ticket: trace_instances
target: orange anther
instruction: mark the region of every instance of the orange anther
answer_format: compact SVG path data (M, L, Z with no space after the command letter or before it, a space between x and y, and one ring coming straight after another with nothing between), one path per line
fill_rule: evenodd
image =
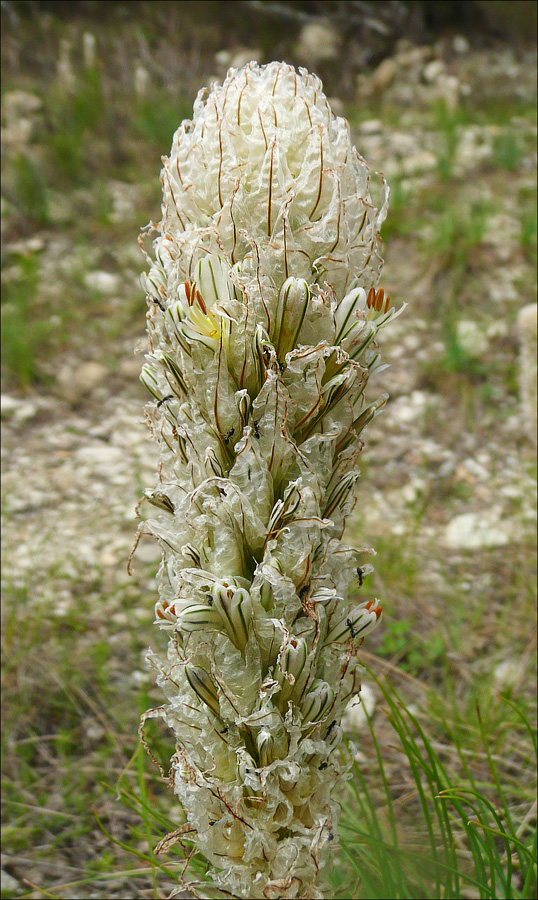
M184 286L187 299L189 306L191 305L191 290L189 282L185 281Z
M368 308L372 308L372 306L375 300L375 294L376 296L375 288L372 286L369 291L367 297L367 302Z
M384 312L387 313L389 308L390 302L390 297L388 294L385 300L385 307Z
M375 302L375 310L379 312L382 308L384 296L384 289L381 288L377 293L376 295Z
M205 315L207 315L207 309L205 305L204 301L199 291L196 288L196 298L198 303L204 314Z

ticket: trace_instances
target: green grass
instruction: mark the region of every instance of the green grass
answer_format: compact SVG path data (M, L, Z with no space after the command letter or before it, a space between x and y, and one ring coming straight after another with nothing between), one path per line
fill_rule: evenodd
M430 717L412 712L392 683L379 679L370 671L382 694L386 715L394 733L395 747L407 761L408 776L398 795L386 770L386 748L380 744L370 719L368 724L377 774L373 784L360 763L354 763L352 794L343 805L342 845L351 879L347 886L350 893L335 894L369 900L376 898L457 898L470 889L479 898L531 898L536 890L536 823L520 815L516 821L500 780L504 775L490 748L490 731L478 706L471 727L479 736L479 747L469 755L465 744L453 730L446 745L432 738ZM534 734L525 712L511 701L504 700L505 712L524 749L523 762L530 773L533 764ZM479 762L481 769L479 783L472 769ZM533 809L529 793L525 813Z
M5 279L2 292L1 321L1 333L2 354L5 366L22 388L26 388L33 382L40 380L40 371L38 361L38 356L55 331L54 323L42 317L34 304L39 280L39 254L32 254L19 257L13 276Z

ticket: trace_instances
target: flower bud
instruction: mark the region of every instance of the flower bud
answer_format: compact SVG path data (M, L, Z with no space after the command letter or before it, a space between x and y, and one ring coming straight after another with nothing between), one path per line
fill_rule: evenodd
M209 606L204 604L193 604L183 609L178 619L178 628L183 632L190 633L207 629L212 630L221 628L222 624L221 620L216 610Z
M336 642L342 642L348 639L362 638L376 627L382 613L382 609L376 600L364 603L350 610L347 615L339 618L336 624L332 625L325 639L325 644Z
M274 745L274 739L269 730L262 728L257 737L257 745L259 756L261 766L267 766L272 760L272 752Z
M341 344L351 331L357 327L362 328L364 323L357 316L355 312L366 309L366 293L363 288L356 288L347 294L339 304L335 313L336 334L335 339L335 345Z
M309 288L305 279L301 278L289 277L283 284L279 294L274 326L272 330L272 339L278 360L282 363L287 352L295 347L306 313L310 296Z
M320 680L314 682L313 687L305 696L301 704L301 709L303 720L303 724L312 723L316 724L326 716L327 712L334 701L334 691L328 683Z
M219 584L215 584L212 591L214 610L218 612L232 643L243 653L249 637L249 627L252 614L252 604L250 595L244 588L234 588Z
M308 646L304 638L291 638L280 652L277 660L275 677L282 686L278 699L280 708L284 710L287 699L293 698L298 703L308 676L307 658L308 654Z
M196 267L196 283L206 308L208 312L215 303L229 300L233 295L233 285L229 278L229 268L223 259L214 255L209 255L200 260Z
M156 367L150 363L146 363L142 369L139 378L142 383L151 394L160 402L163 398L163 394L159 386L158 372Z
M185 668L186 677L192 689L199 698L211 711L215 716L220 717L220 708L218 696L215 684L210 676L202 666L187 665Z

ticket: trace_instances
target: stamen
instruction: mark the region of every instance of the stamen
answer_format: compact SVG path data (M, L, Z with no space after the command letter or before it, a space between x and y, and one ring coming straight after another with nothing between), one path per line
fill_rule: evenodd
M184 286L188 304L190 307L192 305L191 300L191 287L189 282L185 280Z
M384 313L387 313L390 305L390 297L388 294L385 301L385 306Z
M382 288L377 292L375 300L375 310L379 312L382 308L384 296L384 289Z
M372 308L373 305L375 301L376 291L375 293L375 288L372 286L369 291L367 297L367 302L368 308Z
M196 300L197 300L200 307L205 315L207 315L207 309L205 305L205 303L199 291L196 288Z

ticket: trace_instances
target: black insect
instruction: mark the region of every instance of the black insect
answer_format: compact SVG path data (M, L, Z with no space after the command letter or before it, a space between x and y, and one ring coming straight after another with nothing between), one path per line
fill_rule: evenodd
M154 296L150 297L154 303L160 308L162 312L163 312L167 311L165 307L158 298Z
M234 433L235 429L232 427L227 433L223 440L225 445L228 445Z
M258 439L260 439L260 435L259 424L258 420L253 420L253 424L254 436Z
M337 720L333 720L329 726L328 731L327 729L326 737L330 734L332 730L337 724Z
M217 822L217 820L209 820L209 824L210 826L214 826Z
M359 587L362 587L364 580L364 575L363 571L361 567L358 567L356 571L357 571L357 575L359 583Z
M328 839L330 841L332 841L334 838L334 834L331 832L329 832Z
M157 402L157 408L158 408L166 402L170 400L174 399L173 395L167 395L167 396L163 398Z
M356 636L356 632L354 628L354 624L350 618L346 619L346 624L348 627L350 631L351 638L355 638Z
M319 770L323 770L327 768L328 767L328 763L326 762L322 762L318 767Z

